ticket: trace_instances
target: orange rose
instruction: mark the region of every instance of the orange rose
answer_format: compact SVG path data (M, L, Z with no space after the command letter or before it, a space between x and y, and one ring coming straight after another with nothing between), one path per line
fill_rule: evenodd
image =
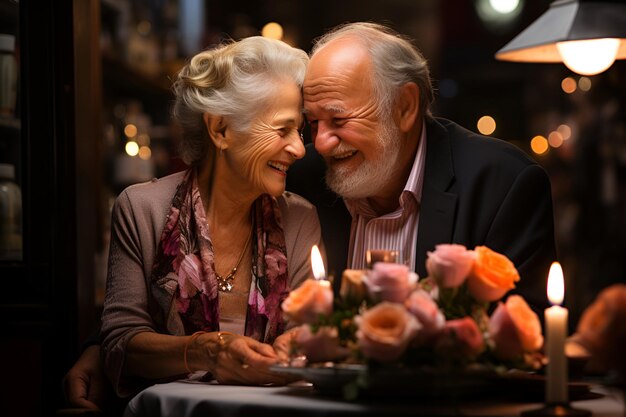
M333 293L329 282L325 280L321 280L307 279L301 286L290 292L288 297L282 302L282 309L285 315L290 319L298 323L312 323L316 321L320 315L328 315L332 312L333 302Z
M415 317L408 312L402 305L388 302L382 302L355 318L358 327L357 336L359 348L365 357L384 362L394 361L402 355L410 342L422 327Z
M507 292L515 287L515 282L519 281L520 277L514 265L506 256L491 250L485 246L477 246L474 250L476 256L472 270L467 281L469 291L476 300L482 302L489 302L497 300L503 297Z
M593 302L585 309L578 323L577 330L572 339L587 349L592 355L589 368L595 371L605 371L613 368L622 374L622 378L626 377L626 359L623 353L623 349L626 344L626 284L614 284L601 291Z
M491 338L494 343L494 351L497 356L502 359L514 359L524 353L531 353L539 350L543 344L543 338L541 330L541 324L537 315L532 310L521 296L517 295L512 295L507 298L506 303L500 303L492 315L489 322L489 333Z

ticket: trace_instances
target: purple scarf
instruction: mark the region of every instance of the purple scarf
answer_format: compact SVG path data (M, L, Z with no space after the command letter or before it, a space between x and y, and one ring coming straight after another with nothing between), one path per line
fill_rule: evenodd
M197 183L196 170L189 169L176 191L159 244L150 279L150 288L152 296L151 314L159 329L167 330L168 317L174 301L186 334L191 334L197 331L219 331L219 294L214 264L214 250L206 221L206 217ZM248 298L248 306L246 318L245 335L270 344L284 330L284 323L280 305L289 292L285 241L277 201L265 193L254 202L252 208L255 232L253 243L253 286Z

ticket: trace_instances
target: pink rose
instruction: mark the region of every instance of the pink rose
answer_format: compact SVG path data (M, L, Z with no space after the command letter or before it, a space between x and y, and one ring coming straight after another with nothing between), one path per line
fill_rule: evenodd
M507 292L515 287L515 282L520 280L519 274L513 263L504 255L496 252L485 246L478 246L474 249L475 257L473 267L467 282L469 291L476 300L482 302L490 302L495 301L503 297Z
M416 337L416 344L423 344L432 340L445 326L445 315L440 311L438 306L428 293L420 288L411 293L405 303L406 308L417 318L422 327Z
M314 362L337 361L345 359L350 353L349 349L340 345L337 328L325 326L319 328L314 334L309 325L302 325L299 329L295 337L295 341L309 362Z
M472 268L474 260L474 255L473 251L467 250L465 246L457 244L441 244L435 246L435 251L431 252L427 252L426 268L430 277L434 278L440 287L445 288L455 288L463 284Z
M354 319L359 329L356 334L359 347L365 357L384 362L389 362L398 359L404 352L409 344L421 327L416 318L407 311L402 305L383 301Z
M437 348L445 354L452 356L460 356L473 358L483 352L485 346L482 334L476 323L471 317L467 317L447 321L441 336L437 342Z
M417 281L417 274L410 272L408 266L402 264L377 262L367 276L363 278L372 299L400 303L404 302L415 285Z
M499 359L507 360L514 359L525 353L531 353L539 350L543 344L543 338L541 330L541 325L538 317L530 308L523 298L518 295L510 295L505 303L500 302L489 320L489 334L494 344L494 352Z
M312 323L316 321L320 315L326 316L332 312L333 304L333 293L329 282L325 280L306 279L301 286L291 291L288 296L283 302L281 306L283 311L288 318L298 323Z

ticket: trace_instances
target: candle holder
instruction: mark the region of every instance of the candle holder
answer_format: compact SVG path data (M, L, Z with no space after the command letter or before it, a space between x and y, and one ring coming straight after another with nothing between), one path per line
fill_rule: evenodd
M563 403L561 404L547 404L543 407L538 409L525 411L521 413L521 416L528 417L552 417L556 416L561 417L571 417L569 416L584 417L590 416L593 414L588 410L584 409L580 409L572 407L569 403Z

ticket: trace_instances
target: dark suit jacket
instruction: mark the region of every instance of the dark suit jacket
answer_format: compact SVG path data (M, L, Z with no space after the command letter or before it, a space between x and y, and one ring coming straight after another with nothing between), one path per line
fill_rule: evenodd
M537 163L516 147L503 141L475 134L450 121L438 118L426 121L427 139L425 173L419 218L416 259L417 273L424 278L427 274L425 268L426 253L441 243L459 243L471 249L478 245L484 245L509 257L517 267L521 277L516 289L537 311L546 305L546 281L550 265L556 258L551 190L547 174ZM291 167L288 176L287 189L303 196L317 206L327 253L329 270L339 277L346 265L351 219L342 199L326 188L324 180L325 163L312 146L308 144L306 157Z

